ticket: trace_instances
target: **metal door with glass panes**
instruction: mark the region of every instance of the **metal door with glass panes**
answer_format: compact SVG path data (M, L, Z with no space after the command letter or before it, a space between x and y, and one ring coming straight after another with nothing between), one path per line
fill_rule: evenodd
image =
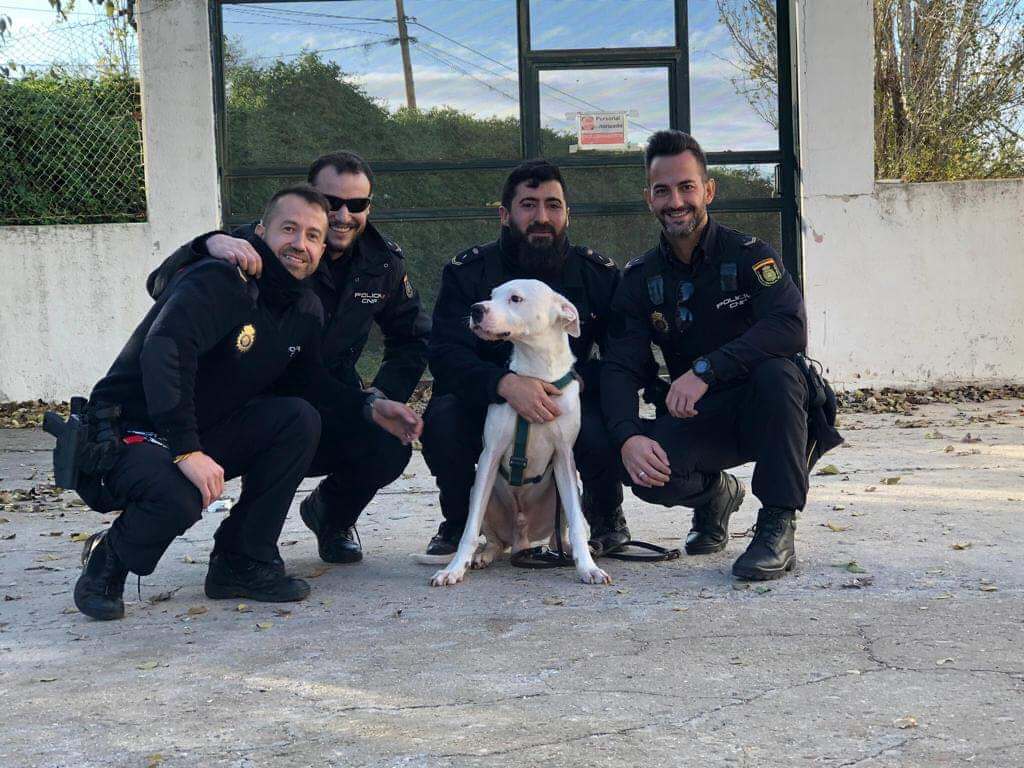
M443 264L466 247L497 238L500 189L508 171L524 158L543 156L563 168L571 213L570 238L607 254L622 264L655 243L659 226L643 204L643 145L652 131L675 127L692 133L705 148L719 191L712 209L718 220L772 243L798 281L800 275L789 0L525 0L349 0L234 2L211 2L211 28L214 35L218 148L225 222L230 225L254 220L272 190L305 178L309 163L320 154L341 149L355 150L369 161L376 175L371 221L403 245L410 274L431 307Z

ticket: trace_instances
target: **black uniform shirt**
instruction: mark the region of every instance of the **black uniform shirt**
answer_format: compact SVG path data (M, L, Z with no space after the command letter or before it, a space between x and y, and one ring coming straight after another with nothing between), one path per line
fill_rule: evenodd
M428 360L434 377L434 394L455 394L467 403L482 407L502 400L497 393L498 381L507 374L512 347L511 343L486 341L476 336L469 328L467 322L472 304L490 298L492 289L511 279L538 277L523 272L509 255L516 251L505 229L500 240L477 246L455 256L443 270L439 295L435 305ZM566 260L559 279L545 282L572 302L580 313L581 333L580 338L570 338L570 347L576 359L576 370L582 375L586 388L593 387L595 392L599 382L593 353L595 345L603 352L611 303L620 274L614 262L589 248L567 244Z
M136 329L105 377L92 389L91 403L120 404L125 427L155 431L166 440L173 456L202 449L199 433L234 413L254 397L272 392L301 394L319 408L337 413L342 418L360 419L367 396L356 387L346 386L331 377L322 364L320 350L322 311L319 300L306 283L292 277L260 238L250 240L264 260L264 273L259 279L245 278L236 267L221 261L206 259L177 274Z
M661 348L672 381L688 371L696 357L707 356L716 379L715 389L741 382L758 363L770 357L789 357L806 348L806 316L802 296L774 250L766 243L716 223L710 217L689 266L677 260L663 236L657 247L628 263L615 298L602 379L602 406L609 430L619 445L640 432L637 391L643 384L651 342Z
M361 385L355 366L364 348L374 321L380 326L384 339L384 358L372 384L389 398L402 402L410 397L426 366L426 352L430 329L430 318L422 309L420 299L407 274L402 249L369 223L348 253L333 261L325 254L318 270L309 280L324 309L323 358L331 374L351 386ZM153 272L147 280L147 290L156 298L176 272L184 266L206 255L204 236L179 249ZM254 237L255 223L237 229L231 234L248 239Z

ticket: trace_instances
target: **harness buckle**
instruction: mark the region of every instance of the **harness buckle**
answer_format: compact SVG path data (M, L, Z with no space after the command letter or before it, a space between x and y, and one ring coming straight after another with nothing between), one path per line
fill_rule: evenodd
M524 457L517 456L513 455L509 460L510 467L523 468L525 469L528 464L528 460Z

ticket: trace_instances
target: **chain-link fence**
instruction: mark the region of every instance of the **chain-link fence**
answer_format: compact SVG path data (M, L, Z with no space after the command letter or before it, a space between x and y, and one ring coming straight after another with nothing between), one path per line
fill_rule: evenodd
M136 32L121 19L101 17L92 22L56 22L48 26L13 28L0 43L0 173L0 225L57 224L141 221L146 214Z

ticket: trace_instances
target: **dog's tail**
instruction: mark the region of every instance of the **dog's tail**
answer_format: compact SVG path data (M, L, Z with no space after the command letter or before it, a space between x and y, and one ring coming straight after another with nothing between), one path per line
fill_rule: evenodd
M454 557L454 553L443 555L432 555L417 553L409 555L413 560L419 564L432 565L447 565Z

